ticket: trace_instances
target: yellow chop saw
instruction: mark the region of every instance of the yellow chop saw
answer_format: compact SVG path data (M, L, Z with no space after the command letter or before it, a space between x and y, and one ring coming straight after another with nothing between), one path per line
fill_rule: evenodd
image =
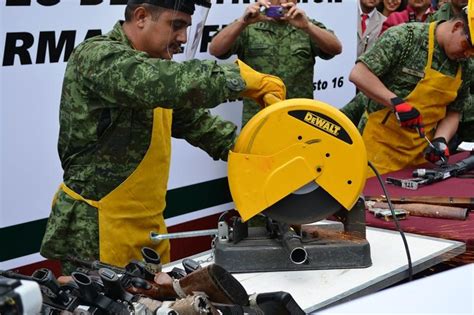
M240 218L233 218L231 223L219 222L219 231L215 243L215 262L232 272L245 272L316 269L361 268L371 266L370 247L365 237L365 209L363 200L360 196L365 184L367 173L367 160L365 146L358 130L346 116L337 109L323 102L307 99L289 99L265 108L252 118L242 130L228 159L228 178L231 194ZM343 231L328 230L302 225L322 220L332 216L343 223ZM248 228L247 220L262 214L266 219L264 226Z

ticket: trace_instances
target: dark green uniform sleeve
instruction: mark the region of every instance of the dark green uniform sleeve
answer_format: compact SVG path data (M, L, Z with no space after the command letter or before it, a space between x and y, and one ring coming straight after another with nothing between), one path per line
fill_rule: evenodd
M172 136L176 138L182 138L194 146L201 148L209 154L212 158L216 160L220 159L225 161L227 160L228 152L233 146L236 136L236 132L237 126L231 122L223 120L218 116L214 116L206 109L176 108L173 112Z
M155 108L153 107L176 108L181 106L213 108L226 99L237 98L240 92L245 88L245 84L240 75L239 68L234 64L219 65L214 61L193 60L181 63L155 58L151 58L145 53L130 49L122 45L117 45L116 50L106 46L115 44L108 42L92 41L79 47L73 57L76 70L77 80L82 80L92 94L98 95L105 100L104 104L120 99L120 103L115 102L116 107Z
M394 67L398 65L406 44L408 41L407 31L402 28L396 26L390 28L375 42L374 46L363 54L357 59L357 62L362 62L378 77L380 77L391 72Z
M336 55L326 53L321 50L319 46L315 42L311 40L311 44L313 55L313 56L317 56L323 59L328 60L334 57ZM310 21L315 25L320 28L328 31L332 33L335 33L331 30L326 28L326 26L322 23L312 19Z

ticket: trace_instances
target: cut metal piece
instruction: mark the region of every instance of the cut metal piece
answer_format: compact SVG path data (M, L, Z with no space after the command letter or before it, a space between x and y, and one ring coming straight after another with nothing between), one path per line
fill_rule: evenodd
M299 224L310 223L325 219L343 208L339 202L335 200L332 196L321 187L319 187L306 194L291 194L285 197L276 203L267 208L263 213L275 220L291 224Z

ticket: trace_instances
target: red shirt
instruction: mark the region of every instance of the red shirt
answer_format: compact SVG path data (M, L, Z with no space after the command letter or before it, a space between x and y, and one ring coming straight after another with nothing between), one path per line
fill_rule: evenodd
M416 17L416 13L412 7L410 6L406 6L408 7L404 10L399 12L394 12L390 14L384 22L380 33L381 34L387 29L393 26L409 22L410 20L410 13L415 19ZM418 22L424 22L430 14L434 13L433 7L432 9L431 5L425 12L422 17L421 20L415 20Z

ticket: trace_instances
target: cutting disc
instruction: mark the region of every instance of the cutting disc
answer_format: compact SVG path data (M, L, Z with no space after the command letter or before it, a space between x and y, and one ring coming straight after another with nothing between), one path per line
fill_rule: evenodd
M313 183L310 183L303 188L285 197L276 203L267 208L263 213L271 218L281 222L285 222L291 224L304 224L319 221L325 219L343 208L331 195L322 188Z
M275 220L292 224L310 223L326 218L342 209L350 210L357 201L364 186L367 174L367 160L365 146L358 130L345 115L336 108L326 103L307 99L291 99L274 104L262 110L250 120L242 130L233 149L229 154L228 165L228 177L230 190L237 210L244 221L262 212Z

